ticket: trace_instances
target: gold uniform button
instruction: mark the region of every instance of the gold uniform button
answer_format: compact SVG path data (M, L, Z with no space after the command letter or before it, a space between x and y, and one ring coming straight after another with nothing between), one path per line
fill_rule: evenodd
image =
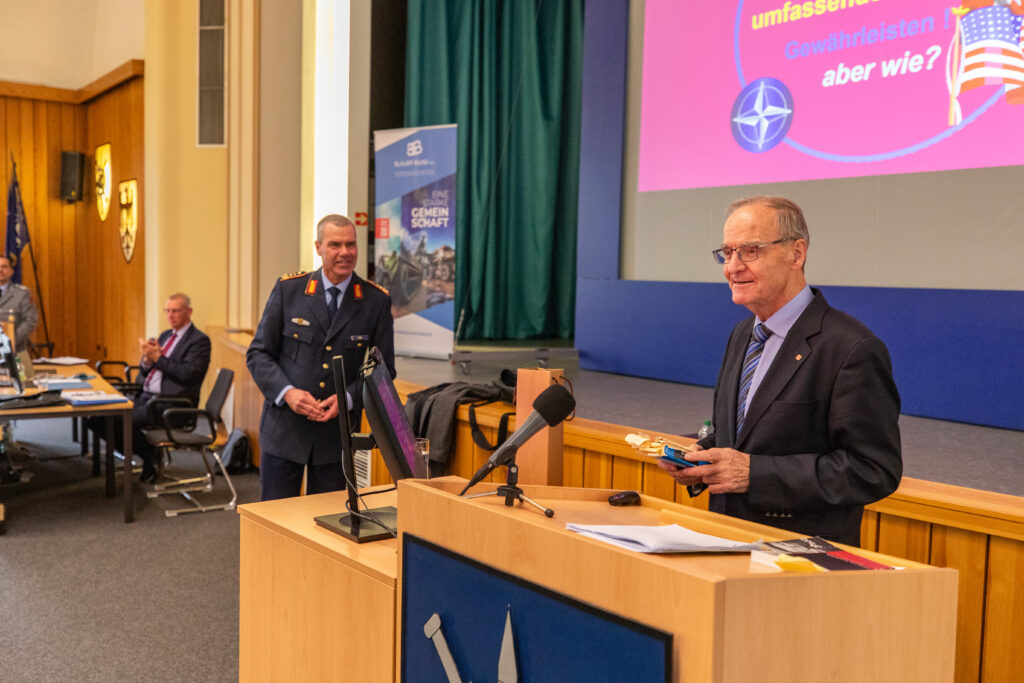
M297 333L293 333L293 336L294 338L298 338L298 334Z
M319 384L320 388L325 388L325 384L324 382L320 382Z
M324 369L328 369L329 367L327 363L324 363L323 366Z
M327 347L326 345L326 351L332 351L332 346L328 345Z

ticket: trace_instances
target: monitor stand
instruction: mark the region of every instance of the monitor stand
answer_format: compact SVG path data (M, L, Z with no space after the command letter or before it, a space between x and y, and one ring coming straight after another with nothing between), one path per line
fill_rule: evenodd
M371 515L379 521L380 525L369 519L354 517L349 512L315 517L314 521L319 525L357 543L369 542L394 537L397 532L397 510L393 505L361 511L360 515Z

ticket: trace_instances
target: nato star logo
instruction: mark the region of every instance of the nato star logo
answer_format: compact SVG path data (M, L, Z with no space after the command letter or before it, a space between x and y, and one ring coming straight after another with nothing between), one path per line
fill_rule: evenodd
M756 154L770 150L785 138L791 125L793 116L793 100L788 88L780 81L768 77L755 80L745 86L734 102L731 117L731 126L733 135L737 143L746 150Z

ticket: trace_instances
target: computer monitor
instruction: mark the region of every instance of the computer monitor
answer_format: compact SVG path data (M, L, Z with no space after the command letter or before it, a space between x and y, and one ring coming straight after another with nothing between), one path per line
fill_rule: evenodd
M426 464L418 454L416 438L394 384L388 367L384 362L378 349L374 347L370 352L372 370L365 373L362 392L365 413L374 439L392 479L396 481L409 477L424 478L428 476Z
M7 334L0 330L0 360L7 371L10 378L11 384L16 394L23 394L23 385L22 380L18 366L14 346L14 342Z
M397 509L392 506L360 510L360 499L357 487L354 463L354 449L353 430L347 405L346 389L347 385L345 376L343 356L339 355L332 358L332 365L338 409L338 423L341 440L341 459L347 493L347 512L315 517L314 521L319 525L358 543L366 542L394 537L397 532Z

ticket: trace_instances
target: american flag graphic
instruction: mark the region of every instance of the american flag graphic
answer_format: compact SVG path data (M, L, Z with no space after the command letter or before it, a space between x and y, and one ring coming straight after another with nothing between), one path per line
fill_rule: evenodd
M1024 16L1013 14L1008 6L992 6L971 11L962 18L961 24L965 52L958 77L958 91L963 92L985 85L1005 85L1008 90L1024 86L1024 53L1021 48L1021 29Z
M997 85L1005 88L1007 102L1014 104L1024 103L1024 52L1022 45L1022 24L1024 18L1006 5L1002 4L969 10L962 7L960 11L954 10L958 17L958 25L947 54L946 82L950 96L949 125L957 125L963 120L958 98L961 93L986 85Z

